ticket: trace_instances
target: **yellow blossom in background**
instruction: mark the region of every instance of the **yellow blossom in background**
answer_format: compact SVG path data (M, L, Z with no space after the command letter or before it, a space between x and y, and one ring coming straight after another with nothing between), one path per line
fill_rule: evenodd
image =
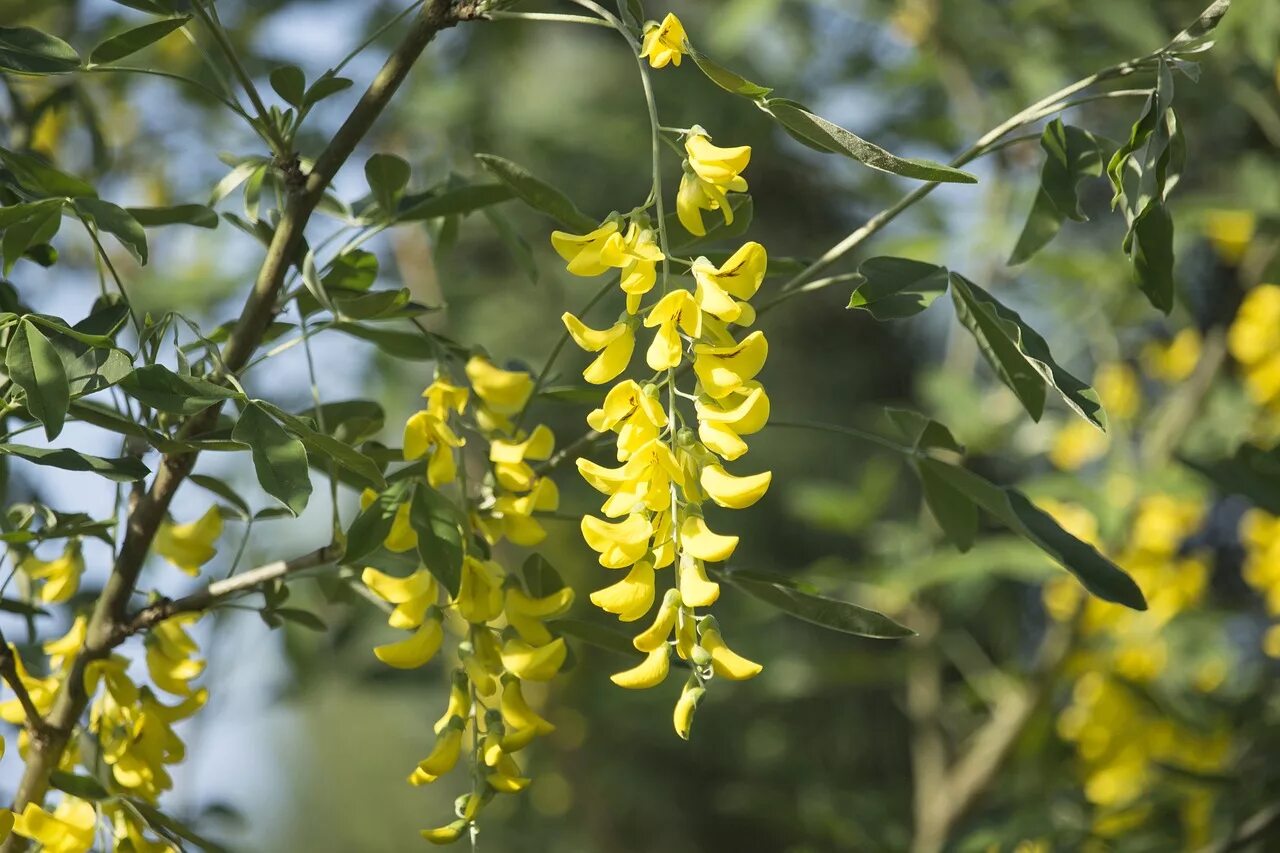
M1280 285L1262 284L1248 291L1228 331L1228 347L1231 354L1241 365L1247 391L1252 399L1260 405L1268 405L1280 399Z
M19 679L26 688L37 711L44 715L48 713L53 706L61 681L57 676L37 677L30 674L24 664L21 656L11 643L10 649ZM26 711L17 698L10 698L0 702L0 719L15 725L23 725L26 721Z
M1094 375L1094 386L1109 417L1117 420L1126 421L1133 419L1139 411L1142 401L1141 389L1137 374L1128 364L1114 362L1100 366Z
M1252 211L1244 210L1212 210L1207 212L1204 222L1204 233L1221 259L1228 264L1238 264L1243 257L1256 231L1256 217Z
M527 372L501 369L482 356L474 356L466 364L465 371L473 391L484 404L485 413L476 413L481 419L481 424L484 429L511 428L505 417L522 411L533 392L534 380Z
M79 539L72 539L67 542L61 555L49 561L42 560L29 553L19 564L19 569L32 580L41 582L38 593L38 599L42 602L48 604L60 603L68 600L78 591L80 579L85 567Z
M188 614L174 617L158 624L148 632L146 639L146 663L152 681L164 691L181 696L191 695L192 689L189 682L200 675L205 670L205 662L195 657L199 650L197 645L185 631L185 627L198 621L200 614Z
M218 507L211 507L197 520L182 524L175 524L168 520L162 523L154 539L155 552L178 569L193 577L198 576L200 567L216 555L215 543L222 533L223 522Z
M411 506L407 501L399 504L396 508L390 528L383 544L388 550L397 553L401 553L414 549L417 544L417 535L411 526L410 516ZM362 510L368 509L377 499L377 493L370 489L366 489L361 494L360 505Z
M1074 471L1105 455L1110 445L1110 437L1089 423L1079 419L1072 419L1062 426L1055 436L1048 455L1048 459L1054 467L1064 471Z
M58 805L51 814L36 804L29 803L21 814L16 816L13 823L13 832L40 844L44 853L86 853L94 845L97 816L92 803L64 794Z
M649 22L644 31L640 56L649 60L650 66L656 69L666 67L669 63L679 66L685 52L687 37L682 24L673 13L668 13L661 23Z
M1154 341L1145 345L1142 350L1142 363L1144 371L1150 376L1168 383L1175 383L1183 381L1191 375L1200 359L1202 340L1199 331L1191 326L1179 331L1166 343Z

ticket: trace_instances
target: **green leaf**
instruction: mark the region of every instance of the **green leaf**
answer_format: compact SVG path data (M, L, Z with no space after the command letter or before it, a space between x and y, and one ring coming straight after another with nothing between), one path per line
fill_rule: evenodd
M404 316L403 309L411 303L412 293L407 289L396 290L383 290L366 293L345 293L336 290L330 293L337 316L348 320L371 320ZM424 305L423 311L427 310Z
M381 491L368 506L363 509L353 521L346 532L347 538L344 563L358 565L366 558L383 547L383 543L391 529L396 514L400 506L409 500L411 484L407 481L400 481Z
M184 224L207 229L216 229L219 223L218 215L212 208L198 204L185 204L181 205L152 207L130 207L125 209L142 227L159 227L180 224Z
M114 235L130 252L140 264L145 265L148 260L148 248L147 239L143 227L127 210L112 203L95 198L77 198L73 203L79 213L96 223L98 229Z
M541 598L552 594L567 586L557 570L540 553L532 553L527 557L522 566L521 570L529 596L536 598Z
M1231 457L1215 460L1180 457L1179 461L1209 478L1223 494L1243 495L1256 506L1274 515L1280 515L1280 445L1265 450L1255 445L1242 444Z
M89 63L97 65L107 64L126 57L143 49L158 41L183 26L190 20L190 16L182 16L145 24L107 39L95 48L90 54Z
M55 788L83 800L98 801L108 798L110 794L101 783L91 777L55 769L50 773L49 782Z
M598 385L583 384L579 385L553 386L541 389L538 393L539 397L565 402L598 406L602 404L608 389Z
M1046 513L1036 507L1019 491L1000 487L965 469L933 458L923 458L918 461L919 467L976 503L1011 530L1030 541L1078 578L1091 593L1100 598L1138 610L1146 610L1146 604L1142 592L1129 575L1092 547L1064 530Z
M975 175L933 161L911 158L900 158L861 138L846 129L810 112L798 103L784 99L769 99L762 102L765 110L778 121L788 133L813 147L826 152L844 154L872 168L905 177L932 182L977 183Z
M802 620L839 632L875 639L897 639L914 636L915 632L880 613L848 602L804 592L793 587L742 576L731 572L724 572L721 576L730 583L753 597Z
M347 444L353 444L378 434L386 423L383 407L376 402L368 400L348 400L326 403L307 413L318 423L323 423L325 432Z
M288 413L276 406L265 401L259 400L255 402L269 413L304 444L314 463L316 456L330 459L354 475L362 485L378 489L385 488L386 483L378 466L365 455L334 437L317 431L307 420Z
M1174 264L1173 241L1173 223L1166 207L1159 199L1152 199L1133 222L1125 248L1132 261L1135 281L1154 307L1166 314L1172 310L1174 299L1173 268Z
M0 147L0 162L11 171L22 186L29 191L46 198L63 198L96 197L97 193L93 186L81 179L52 167L42 159L30 154L14 152Z
M451 595L456 597L459 592L464 551L461 513L457 507L441 494L423 483L418 483L411 500L410 521L418 537L417 550L423 564Z
M454 215L464 215L514 198L516 194L512 188L504 184L473 184L442 190L434 190L423 193L407 195L400 199L396 217L397 221L419 221Z
M440 353L440 349L432 343L431 339L419 333L411 333L385 329L373 328L352 322L336 322L332 328L373 344L390 355L400 358L412 360L427 361L436 359Z
M4 257L3 272L7 276L16 263L31 247L49 242L55 236L61 225L63 202L57 199L51 199L34 204L29 208L26 217L8 226L5 230L0 245Z
M1098 177L1102 174L1103 150L1101 142L1087 131L1063 124L1060 119L1055 119L1045 127L1040 143L1047 156L1041 174L1041 183L1027 221L1008 263L1012 265L1024 262L1045 245L1057 234L1065 218L1084 222L1087 218L1079 206L1078 183L1089 177Z
M140 800L134 799L123 800L141 816L148 826L166 839L186 841L199 847L207 853L228 853L227 848L201 835L182 822L161 812L154 807ZM182 845L174 844L178 849L182 849Z
M865 309L880 321L910 317L924 310L947 289L948 273L944 267L904 258L890 257L876 257L864 261L858 268L859 279L847 307Z
M1200 15L1195 22L1177 35L1163 50L1177 52L1193 47L1199 42L1214 31L1230 8L1231 0L1214 0Z
M239 512L242 519L248 519L254 514L247 502L224 481L208 475L200 474L192 474L188 478L192 483L205 489L233 506Z
M376 279L379 271L379 264L376 254L360 249L354 249L343 253L333 260L327 273L321 281L326 290L338 289L356 291L364 291L369 289Z
M690 50L690 54L701 71L713 82L725 90L752 99L758 99L768 95L772 89L754 83L712 60L708 57L696 50Z
M330 71L321 76L307 91L304 97L304 106L309 107L352 86L354 82L347 78L336 76Z
M1047 385L1053 385L1070 408L1102 430L1106 430L1106 420L1099 398L1093 389L1060 367L1054 360L1044 339L1022 321L1018 314L1000 303L980 287L957 273L951 274L952 294L958 318L974 336L983 354L1001 381L1011 388L1034 420L1038 421L1043 414Z
M397 209L397 202L411 176L411 166L402 158L392 154L379 153L373 155L366 161L364 169L368 184L379 207L385 213L393 215Z
M27 617L48 616L48 611L27 602L14 599L0 598L0 612L11 613ZM10 534L5 534L4 542L14 541L9 538Z
M0 70L24 74L42 75L64 73L76 70L80 64L80 57L72 47L62 40L36 29L25 27L0 27Z
M120 388L143 404L155 410L176 414L193 415L219 402L240 397L238 392L198 377L177 374L161 364L151 364L137 368L119 383Z
M0 444L0 455L11 455L40 465L78 472L92 472L111 480L121 482L130 482L144 479L151 471L136 457L102 458L63 448L39 448L15 444Z
M306 85L305 76L302 70L296 66L290 65L274 69L270 74L269 79L272 88L284 101L293 106L299 108L303 107L306 94Z
M481 153L474 155L482 164L529 206L554 218L572 231L585 232L593 230L599 226L599 222L586 215L561 191L531 174L527 169L507 159L494 155Z
M917 464L913 466L920 479L925 500L936 521L947 537L961 553L969 551L975 540L978 531L979 517L977 505L930 469Z
M326 632L329 628L322 619L312 612L296 608L275 608L271 612L284 620L317 632Z
M232 431L232 438L250 448L259 483L266 492L277 499L296 516L305 509L312 490L307 453L303 443L283 428L257 404L251 401L241 414Z
M73 399L103 390L118 383L134 369L127 353L118 349L91 348L70 361L64 360L64 367L67 373L70 394Z
M643 653L635 649L630 636L610 626L573 618L561 618L547 624L555 633L567 636L589 645L632 658L642 657Z
M61 432L70 404L70 387L62 360L56 348L35 324L24 318L15 330L6 353L5 366L10 378L25 392L27 409L31 416L43 424L47 438L51 440Z

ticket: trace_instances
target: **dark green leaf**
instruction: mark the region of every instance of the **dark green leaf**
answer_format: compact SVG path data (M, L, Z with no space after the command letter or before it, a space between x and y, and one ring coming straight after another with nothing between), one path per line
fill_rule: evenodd
M114 235L131 253L139 263L145 265L148 260L148 247L145 232L142 226L127 210L109 202L92 197L75 199L74 205L79 213L96 223L98 229Z
M793 587L757 580L727 572L722 575L727 581L748 594L788 614L817 625L847 634L878 639L897 639L914 636L915 632L880 613L845 601L807 593Z
M411 292L405 288L398 290L383 290L364 293L345 293L339 290L333 290L330 294L336 315L345 320L372 320L404 316L403 309L411 303ZM422 311L429 310L423 306Z
M121 389L145 405L155 410L177 414L192 415L222 401L239 397L238 392L194 376L178 375L163 365L153 364L139 367L119 383Z
M365 163L365 173L368 184L379 206L384 213L393 214L398 210L396 204L411 176L411 168L408 162L396 155L379 153L371 156Z
M13 382L25 392L27 409L31 416L43 424L47 438L51 440L61 432L70 404L70 387L62 360L57 350L45 335L29 320L23 319L15 330L6 353L5 364L6 370Z
M151 471L136 457L112 458L101 458L63 448L39 448L15 444L0 444L0 455L12 455L40 465L71 471L95 473L113 481L126 482L144 479Z
M327 273L321 281L326 289L338 289L354 291L368 290L375 281L379 271L379 263L376 255L364 250L354 249L343 253L333 260Z
M555 633L567 636L589 645L632 658L637 658L643 655L632 644L631 637L610 626L572 618L556 619L548 624Z
M225 847L201 835L182 822L161 812L154 807L140 800L129 798L126 802L139 813L146 823L155 831L166 838L186 841L199 847L208 853L229 853Z
M232 432L232 438L250 448L259 483L266 492L277 499L296 516L305 509L312 490L307 454L304 445L281 426L252 400L241 414Z
M72 47L62 40L38 30L26 27L0 27L0 69L17 73L38 75L63 73L76 70L80 64L80 57Z
M7 276L16 263L31 247L46 243L52 239L61 226L63 201L55 199L51 199L31 205L26 216L5 228L0 247L4 255L3 272Z
M911 158L900 158L861 138L846 129L810 112L797 102L782 99L770 99L763 102L766 109L791 135L819 150L844 154L874 169L919 180L934 182L977 183L977 178L971 174L952 167L926 160Z
M226 483L218 478L202 474L192 474L188 478L192 483L205 489L230 504L240 512L242 520L252 516L252 511L247 502Z
M259 400L258 404L275 418L304 444L314 463L317 457L330 459L350 472L364 485L377 489L385 488L386 483L380 470L374 462L351 446L331 436L317 431L304 419L288 413L269 403Z
M972 546L978 531L979 517L977 505L929 468L916 465L916 471L920 478L925 501L938 524L951 542L962 552L967 552Z
M400 200L396 221L419 221L454 215L462 215L512 199L516 194L512 188L504 184L477 184L457 187L441 191L437 190L404 196Z
M556 569L539 553L532 553L525 559L521 570L529 596L536 598L540 598L553 594L566 586L563 579Z
M97 193L93 186L79 178L58 170L34 155L10 151L0 147L0 160L14 175L22 186L31 192L47 198L63 198L96 197Z
M98 65L110 63L128 56L153 44L183 26L190 20L190 16L183 16L145 24L112 37L104 41L91 52L88 62Z
M393 484L378 494L372 502L359 513L348 528L344 563L360 565L367 561L370 555L383 548L383 543L391 529L398 508L411 498L410 484L407 480Z
M1065 219L1042 186L1037 191L1032 207L1014 248L1007 262L1011 266L1023 263L1045 246L1058 234Z
M1167 315L1172 309L1174 297L1173 267L1174 263L1173 244L1173 222L1164 204L1158 199L1152 199L1132 224L1126 249L1133 263L1135 280L1152 305Z
M1018 314L1000 303L980 287L957 273L951 273L952 294L958 318L974 336L983 354L1001 381L1011 388L1034 420L1038 421L1043 413L1048 384L1057 389L1068 406L1102 430L1106 430L1106 420L1096 392L1092 388L1061 368L1054 360L1043 338L1023 322Z
M1032 542L1059 564L1074 574L1091 593L1100 598L1138 610L1146 610L1146 604L1141 590L1126 573L1090 545L1078 539L1063 529L1046 513L1036 507L1019 491L1000 487L963 468L930 458L925 458L918 461L919 466L980 506L1011 530Z
M418 538L417 550L422 563L452 596L457 596L459 591L464 550L461 514L457 507L441 494L420 482L413 494L409 518Z
M143 227L157 227L180 224L185 224L208 229L216 229L219 222L217 213L208 206L197 204L180 205L156 207L134 207L126 208L127 212Z
M438 357L441 351L429 338L419 333L411 333L371 327L352 322L337 322L332 328L373 344L391 356L412 360L429 361Z
M14 599L0 598L0 612L6 612L27 617L48 616L49 612L37 606L24 601ZM4 538L4 542L13 541L8 538Z
M50 773L49 782L55 788L82 800L97 801L108 798L110 794L101 783L92 777L76 774L56 769Z
M1256 506L1274 515L1280 515L1280 445L1267 450L1250 444L1244 444L1230 457L1217 460L1197 459L1181 457L1180 461L1208 477L1223 494L1236 494L1244 496Z
M72 360L63 362L67 373L70 394L73 399L103 390L118 383L133 370L133 365L126 353L117 349L92 348L86 351Z
M727 68L722 66L696 50L692 50L691 55L700 70L714 83L729 92L753 99L757 99L768 95L772 89L754 83Z
M307 91L304 98L304 103L308 107L354 85L350 79L335 76L330 72L326 72L326 74L320 77Z
M877 257L863 261L858 270L859 278L847 307L864 309L881 321L912 316L926 309L939 296L947 290L948 272L944 267L904 258L890 257Z
M276 616L287 621L317 632L326 632L328 627L322 619L312 612L296 608L277 608L272 611Z
M1075 127L1063 125L1060 119L1055 119L1046 126L1040 143L1047 156L1041 174L1041 183L1027 221L1008 263L1012 265L1024 262L1045 245L1057 234L1065 218L1083 222L1087 218L1079 206L1078 183L1088 177L1098 177L1102 174L1103 152L1102 144L1092 134Z
M269 80L273 89L284 101L293 106L299 108L303 106L306 93L306 85L305 76L302 70L296 66L291 65L274 69L270 74Z
M385 414L381 405L373 401L365 400L351 400L326 403L306 413L318 423L322 424L326 433L347 444L354 444L378 434L382 429L385 422Z
M588 232L598 227L599 223L582 212L564 193L531 174L527 169L507 159L494 155L481 153L474 155L482 164L529 206L552 217L573 231Z

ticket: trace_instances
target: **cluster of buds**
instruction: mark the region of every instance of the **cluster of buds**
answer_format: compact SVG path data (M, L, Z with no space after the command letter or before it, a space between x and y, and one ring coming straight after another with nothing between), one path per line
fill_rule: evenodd
M593 603L627 623L645 618L658 599L657 571L674 565L675 579L663 595L653 624L633 640L645 657L636 667L612 676L615 683L628 688L654 687L669 675L671 650L692 670L674 710L676 732L687 739L695 709L710 678L746 679L762 669L726 647L714 618L699 612L716 602L721 588L707 575L706 564L728 561L739 538L712 532L704 517L704 504L739 510L758 502L770 485L770 472L738 477L723 467L747 452L744 436L762 429L768 417L769 400L756 376L764 365L769 345L760 330L738 338L736 329L751 327L756 317L750 301L766 276L767 253L760 243L746 243L719 265L704 257L680 260L665 256L665 234L655 232L643 209L627 218L612 217L586 235L553 232L551 243L574 275L595 276L617 268L627 310L609 330L595 330L568 312L561 318L573 339L585 351L599 353L582 375L591 384L611 383L629 368L639 328L654 329L645 357L651 376L617 382L587 419L593 430L616 433L617 468L580 458L576 464L585 481L607 497L600 510L604 517L584 516L582 534L605 569L627 569L625 578L590 595ZM750 147L718 148L697 128L687 134L685 174L677 204L680 221L695 235L705 234L700 210L720 210L728 223L733 217L724 193L747 189L740 173L750 159ZM674 287L666 270L670 260L686 263L695 288ZM677 378L689 366L698 380L691 394L678 389ZM645 296L656 286L658 262L663 264L661 297L645 306ZM677 403L682 398L690 402L685 412Z

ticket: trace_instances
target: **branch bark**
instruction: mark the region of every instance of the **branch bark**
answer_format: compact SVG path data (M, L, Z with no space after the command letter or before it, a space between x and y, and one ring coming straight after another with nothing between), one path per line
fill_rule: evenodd
M234 373L244 368L278 310L276 304L288 270L296 261L305 227L329 184L386 107L429 42L439 31L479 16L479 0L430 0L303 180L292 192L249 296L221 355L225 371ZM149 489L138 498L129 515L126 532L109 577L97 601L89 623L86 643L61 688L48 718L48 736L31 750L12 808L20 813L28 803L41 803L48 789L50 773L56 768L90 699L83 684L86 665L102 658L129 636L127 607L155 535L176 492L194 467L197 452L166 454ZM215 406L189 418L180 433L183 438L200 435L215 427L221 407ZM0 849L0 853L26 849L26 840L12 834Z

